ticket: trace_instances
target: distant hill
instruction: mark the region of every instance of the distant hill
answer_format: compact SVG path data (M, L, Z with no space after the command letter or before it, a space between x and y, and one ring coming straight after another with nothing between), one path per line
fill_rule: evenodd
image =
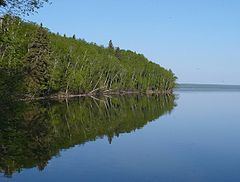
M240 85L229 85L213 84L177 84L177 86L175 90L180 91L240 91Z

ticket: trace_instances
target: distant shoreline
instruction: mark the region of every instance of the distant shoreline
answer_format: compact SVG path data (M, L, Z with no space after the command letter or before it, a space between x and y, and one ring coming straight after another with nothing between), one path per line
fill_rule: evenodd
M176 89L175 87L175 91L240 91L240 85L231 85L215 84L188 84L182 83L184 84L177 84Z

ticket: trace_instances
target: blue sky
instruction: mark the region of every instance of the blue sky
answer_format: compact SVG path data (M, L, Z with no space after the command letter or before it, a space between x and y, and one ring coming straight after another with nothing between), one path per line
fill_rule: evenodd
M115 46L125 49L129 49L143 54L151 60L167 68L171 68L176 74L180 83L209 83L232 84L240 84L240 0L134 0L52 0L52 4L44 6L38 13L27 18L32 21L41 22L53 32L65 33L71 37L74 33L78 38L83 38L88 41L103 45L107 45L108 41L112 39Z

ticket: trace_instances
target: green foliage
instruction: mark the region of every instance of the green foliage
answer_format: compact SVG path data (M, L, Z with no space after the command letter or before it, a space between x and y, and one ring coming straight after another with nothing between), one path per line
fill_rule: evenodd
M28 51L26 55L26 69L27 73L26 78L27 89L28 93L32 93L35 95L41 95L45 93L48 89L49 74L48 70L49 68L48 63L50 59L50 54L49 41L47 33L48 32L41 27L39 27L33 37L30 44L28 46Z
M29 15L32 13L36 12L36 10L42 7L44 3L48 3L50 1L48 0L0 0L0 15L8 14L15 15L15 16L18 15L18 16L23 15Z
M113 40L110 40L108 46L109 49L111 50L115 49L114 48L112 41Z
M101 98L97 100L89 98L83 98L79 100L73 100L65 103L55 102L33 102L31 103L19 102L12 104L7 107L0 107L0 139L1 143L0 148L0 172L5 174L6 176L11 177L13 173L20 171L25 168L31 168L36 167L42 171L51 158L59 154L62 149L67 149L76 145L83 144L90 141L94 141L100 138L107 137L110 144L113 139L123 133L129 133L141 128L150 122L171 111L175 107L174 96L163 96L159 97L155 96L125 96L123 97Z
M18 85L15 90L18 95L25 95L28 93L40 95L45 95L47 91L51 94L57 94L61 93L70 94L81 94L86 93L90 94L131 91L132 92L152 92L171 93L175 85L176 78L172 71L169 71L150 61L140 54L127 50L123 50L119 48L114 49L112 41L109 42L109 48L104 48L93 43L89 43L82 39L69 38L52 33L36 24L24 22L16 17L4 16L3 21L3 25L0 31L0 69L4 70L8 73L0 82L5 87L0 86L0 90L7 89L14 83L22 83L22 85ZM11 76L16 74L20 76L15 77L16 81L10 82L3 80L11 80ZM28 71L26 75L26 69L22 69L26 67Z
M115 54L116 58L120 60L121 58L121 52L119 47L117 47L115 51Z

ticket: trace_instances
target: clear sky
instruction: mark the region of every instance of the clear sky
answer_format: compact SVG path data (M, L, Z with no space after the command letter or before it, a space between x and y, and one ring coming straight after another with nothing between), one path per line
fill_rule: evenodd
M152 61L158 63L166 68L170 68L177 74L179 83L209 83L232 84L240 84L240 0L52 0L52 5L46 5L36 14L26 19L40 23L41 22L53 32L65 33L70 36L74 34L79 38L83 38L88 41L107 46L109 40L112 39L115 46L125 49L129 49L143 54Z

